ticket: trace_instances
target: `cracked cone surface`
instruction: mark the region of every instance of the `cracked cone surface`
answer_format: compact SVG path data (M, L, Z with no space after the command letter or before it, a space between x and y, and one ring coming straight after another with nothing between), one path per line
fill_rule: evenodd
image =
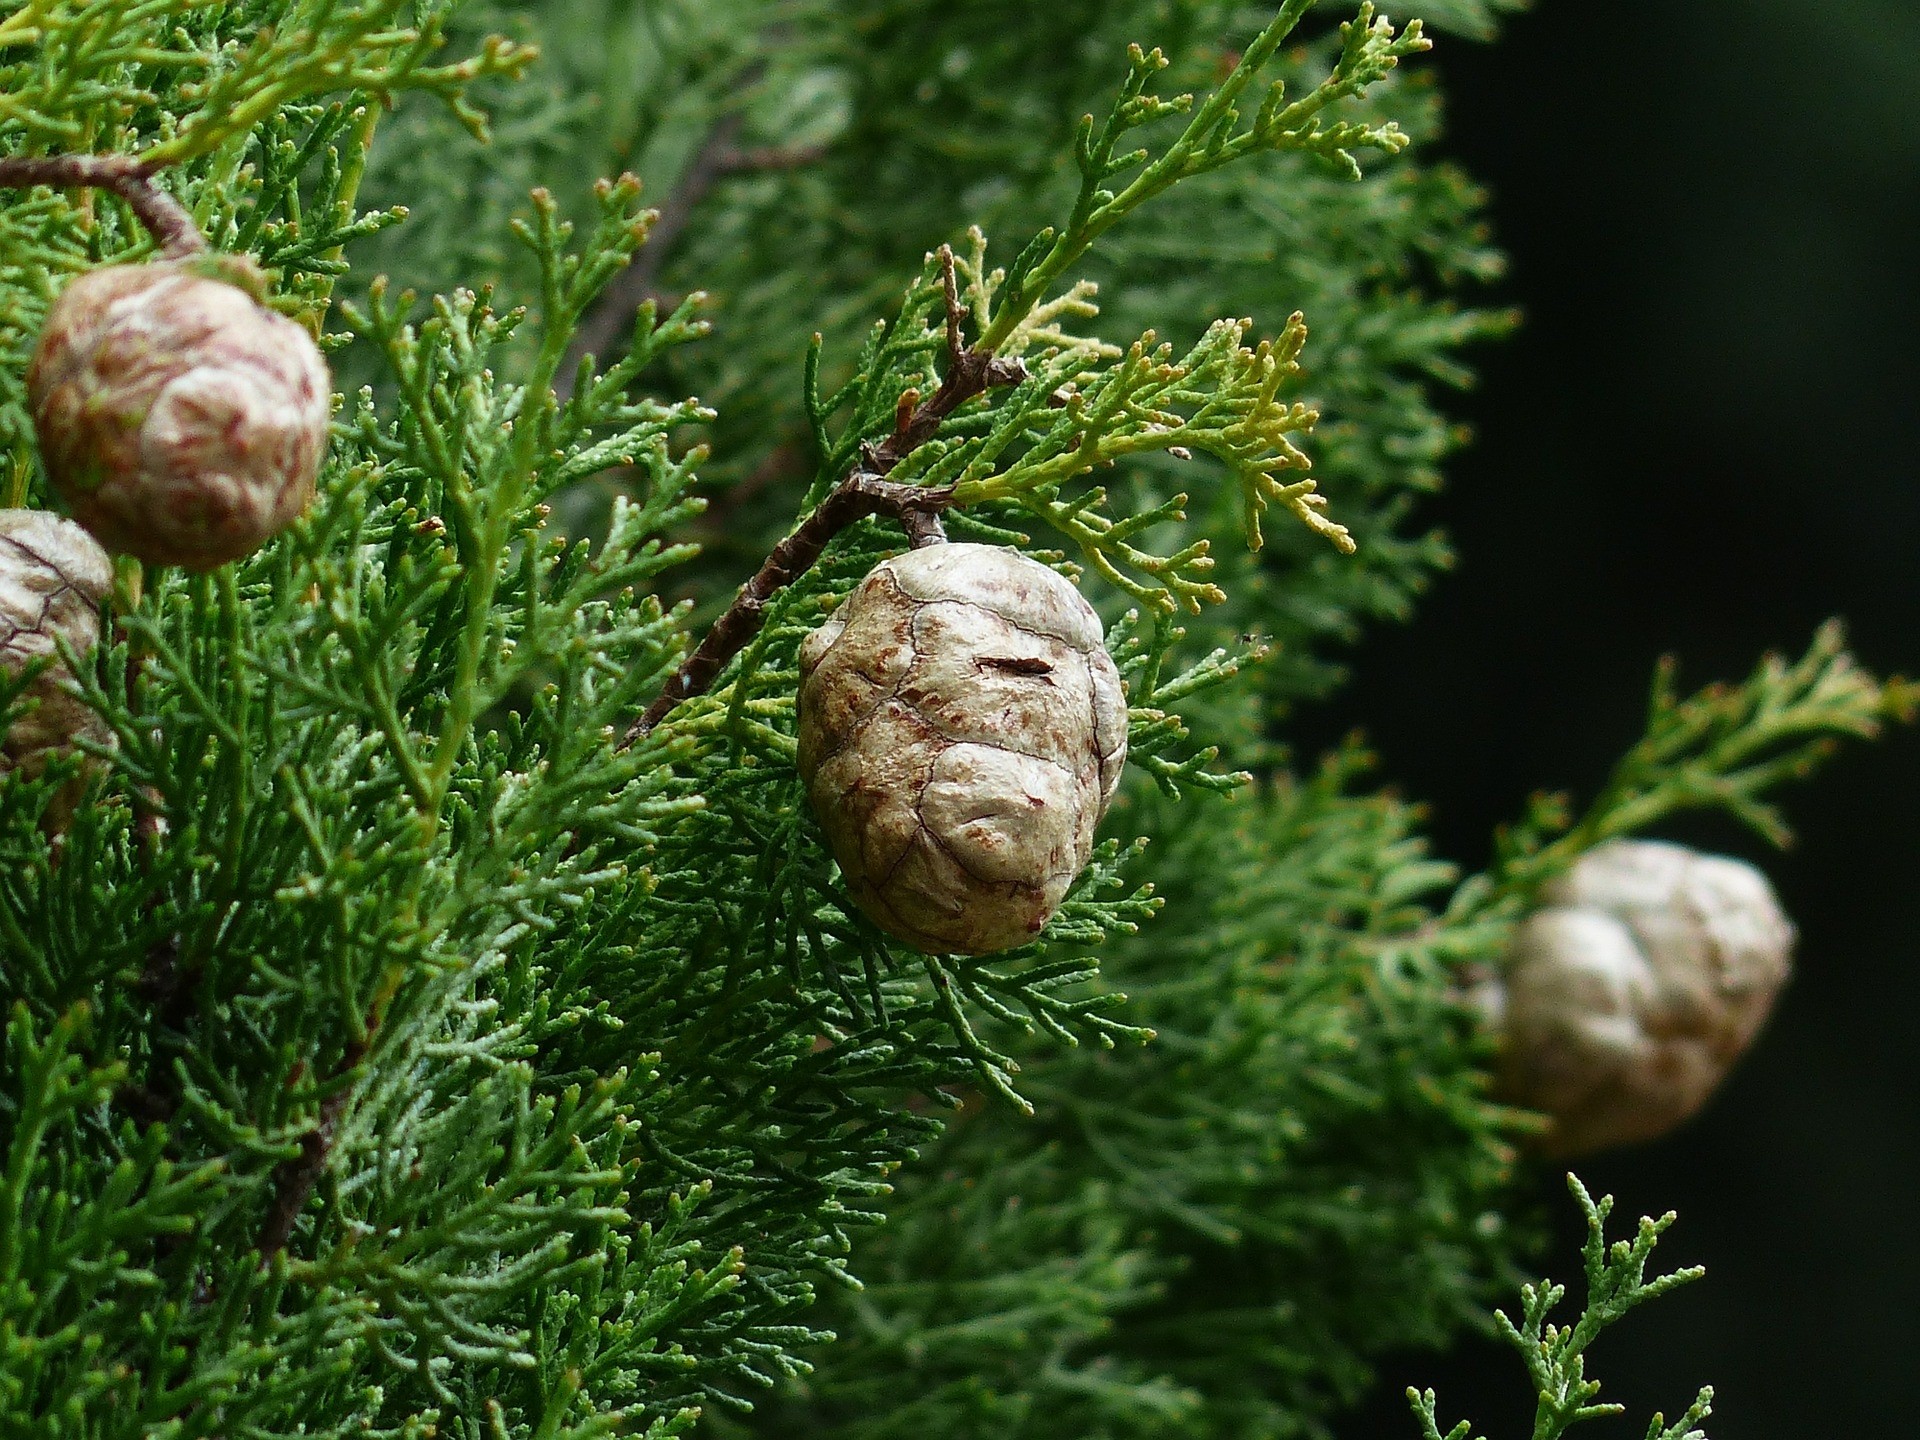
M107 548L154 563L206 570L249 554L306 509L326 444L332 383L324 360L304 328L262 305L247 289L209 274L204 263L191 261L103 267L74 278L49 313L27 378L30 406L48 475L65 505Z
M82 527L48 512L28 509L0 510L0 672L13 683L35 662L46 662L27 684L0 746L0 776L17 770L32 777L42 773L50 759L73 751L75 737L84 736L105 746L113 736L103 720L70 689L72 675L59 653L58 641L64 639L75 654L88 656L99 640L99 610L111 586L114 572L108 555ZM45 820L50 829L63 829L85 779L82 775L51 803Z
M1125 766L1126 701L1096 614L1071 581L1014 549L955 542L916 549L877 565L829 621L806 640L800 652L799 767L816 813L857 904L884 930L923 951L987 954L1028 942L1042 929L1090 858L1096 830Z

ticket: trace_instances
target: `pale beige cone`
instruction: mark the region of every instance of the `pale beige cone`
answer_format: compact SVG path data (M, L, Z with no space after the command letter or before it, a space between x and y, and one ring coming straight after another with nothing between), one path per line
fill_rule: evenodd
M1125 765L1127 705L1096 614L1071 581L1011 548L953 542L914 550L878 565L828 622L806 640L800 650L799 767L815 811L856 902L882 929L923 951L987 954L1024 944L1040 932L1090 858L1095 834Z
M1617 841L1598 847L1542 892L1542 906L1521 923L1503 976L1482 986L1475 997L1501 1038L1500 1079L1505 1098L1545 1113L1553 1122L1542 1148L1560 1158L1659 1137L1700 1110L1754 1040L1790 972L1794 931L1763 874L1745 862L1657 842Z
M61 658L57 641L63 638L76 656L89 656L99 643L99 610L113 582L112 562L100 545L80 526L43 510L0 509L0 671L14 681L36 661L46 661L23 691L14 718L0 742L0 777L16 772L38 777L52 758L76 751L75 738L86 737L104 746L112 741L112 731L73 691L71 673ZM51 831L65 830L86 777L83 772L49 806L42 823Z
M63 503L108 549L155 563L207 570L250 553L305 511L326 446L332 383L323 358L304 328L266 307L245 288L214 276L213 265L247 279L244 260L220 258L98 268L71 280L48 316L28 374L29 402L46 470Z

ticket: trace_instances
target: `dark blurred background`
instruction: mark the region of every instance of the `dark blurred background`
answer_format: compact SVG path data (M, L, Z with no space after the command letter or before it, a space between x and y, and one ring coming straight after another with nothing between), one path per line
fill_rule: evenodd
M1843 615L1862 658L1879 670L1920 671L1920 0L1615 0L1606 6L1547 0L1488 48L1451 41L1435 55L1452 102L1451 150L1493 188L1499 236L1514 258L1504 295L1528 314L1517 338L1480 356L1484 381L1464 407L1478 434L1438 507L1462 558L1408 627L1374 635L1338 703L1305 719L1319 740L1365 722L1392 782L1433 803L1435 831L1453 859L1482 862L1489 833L1540 786L1589 794L1635 736L1654 658L1674 651L1692 682L1742 675L1764 648L1802 646L1822 618ZM1675 827L1669 836L1762 860L1801 930L1800 971L1769 1031L1708 1114L1668 1142L1579 1164L1591 1187L1616 1194L1623 1216L1680 1210L1663 1255L1708 1266L1708 1279L1641 1312L1600 1342L1591 1368L1632 1414L1581 1433L1642 1436L1652 1409L1678 1415L1702 1382L1717 1386L1713 1440L1910 1433L1920 1301L1920 735L1855 748L1787 800L1800 843L1781 857L1725 826ZM1530 1406L1517 1360L1488 1341L1452 1356L1397 1359L1350 1435L1412 1435L1401 1390L1434 1383L1447 1418L1471 1415L1497 1440L1527 1433ZM1562 1223L1541 1268L1563 1280L1577 1274L1577 1233L1555 1172L1540 1176L1541 1200Z

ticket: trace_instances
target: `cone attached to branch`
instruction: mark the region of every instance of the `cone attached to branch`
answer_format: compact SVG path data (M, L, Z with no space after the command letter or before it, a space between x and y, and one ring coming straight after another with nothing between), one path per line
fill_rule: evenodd
M48 477L67 508L108 548L153 563L207 570L251 553L306 509L326 444L332 383L324 360L306 330L262 304L260 276L245 259L222 256L100 268L73 279L48 316L28 376L30 405Z
M1480 987L1474 997L1501 1039L1499 1081L1507 1099L1545 1113L1553 1121L1542 1148L1559 1158L1663 1136L1699 1110L1756 1037L1788 975L1794 931L1763 874L1743 862L1658 842L1616 841L1597 847L1542 892L1542 905L1519 926L1503 976Z
M923 951L987 954L1028 942L1042 929L1090 858L1096 829L1118 784L1126 753L1128 708L1095 612L1069 580L1013 549L960 543L927 545L877 565L833 617L802 644L798 767L856 903L883 929Z

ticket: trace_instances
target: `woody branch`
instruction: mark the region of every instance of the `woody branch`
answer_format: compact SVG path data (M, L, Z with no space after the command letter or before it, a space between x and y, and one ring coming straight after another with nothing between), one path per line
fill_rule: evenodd
M123 200L169 258L180 258L205 251L209 244L186 208L152 180L157 168L129 155L73 155L0 158L0 188L28 188L41 185L63 188L93 188L107 190Z
M942 421L962 405L992 388L1016 383L1027 377L1023 362L966 344L962 331L965 312L959 296L952 251L943 245L938 252L946 310L947 370L938 388L927 399L911 388L899 396L893 433L878 445L864 445L858 465L771 554L623 738L623 747L642 739L681 702L707 691L727 662L750 642L763 625L765 607L775 594L810 569L836 534L864 517L881 513L901 523L915 548L945 540L938 514L953 504L953 487L924 487L888 481L887 474L936 433Z

